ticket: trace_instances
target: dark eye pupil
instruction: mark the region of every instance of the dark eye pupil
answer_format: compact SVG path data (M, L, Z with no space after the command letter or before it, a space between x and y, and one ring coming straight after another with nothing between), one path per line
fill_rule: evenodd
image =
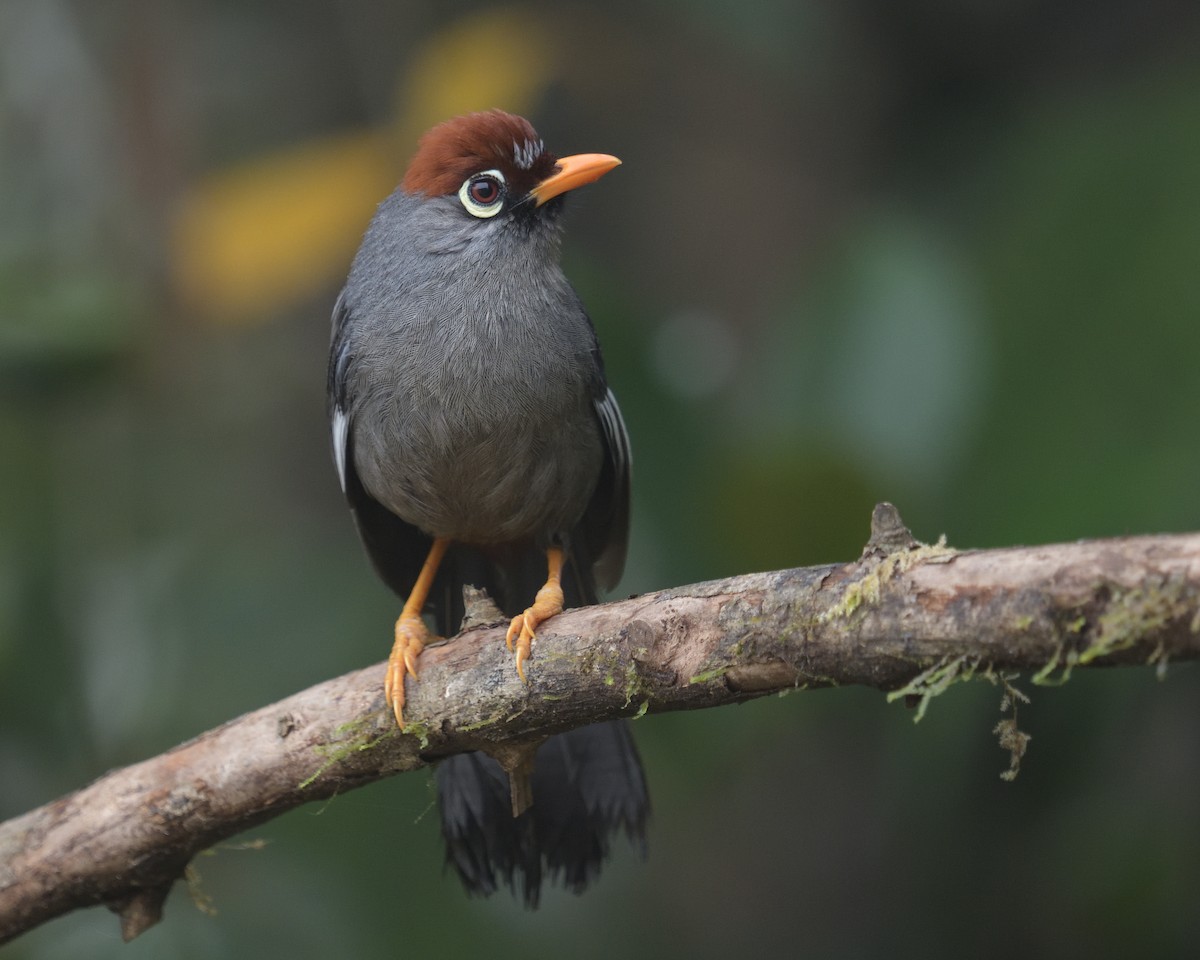
M500 192L499 183L492 177L482 177L473 181L469 189L470 196L475 202L486 205L493 203L499 198Z

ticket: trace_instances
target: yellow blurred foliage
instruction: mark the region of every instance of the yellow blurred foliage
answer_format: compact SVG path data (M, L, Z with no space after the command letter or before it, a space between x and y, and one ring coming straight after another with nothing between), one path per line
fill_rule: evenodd
M187 197L176 221L172 258L176 287L189 306L223 319L251 319L316 292L347 259L375 204L394 187L396 176L388 159L387 140L375 133L366 133L302 145L285 152L244 163L205 179Z
M418 53L397 92L398 134L404 143L412 143L430 127L452 116L497 106L522 115L530 111L557 72L557 48L543 18L520 8L504 8L496 11L476 13L434 36Z
M457 114L495 106L528 114L556 71L553 43L545 29L524 8L504 8L460 19L432 37L416 54L399 86L395 127L324 138L242 163L204 178L186 194L174 225L171 256L174 287L188 307L215 319L252 322L318 293L342 276L376 204L394 188L417 138L432 125Z

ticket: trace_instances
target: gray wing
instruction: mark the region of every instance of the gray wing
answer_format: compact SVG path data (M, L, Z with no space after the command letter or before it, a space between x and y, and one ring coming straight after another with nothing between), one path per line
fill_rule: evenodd
M342 491L347 492L347 470L349 442L349 415L346 397L346 378L349 359L348 344L345 334L349 315L343 290L338 297L333 310L330 354L327 375L327 405L331 428L332 452Z
M604 458L600 478L580 525L583 530L592 561L596 583L605 590L614 588L623 573L629 538L631 454L629 439L620 410L612 390L605 386L603 393L593 400L604 449Z
M367 492L360 480L354 465L353 406L348 397L348 381L352 361L345 329L351 318L344 290L335 304L327 386L333 455L342 489L346 496L361 540L378 575L399 596L408 596L433 541L428 536L390 512Z

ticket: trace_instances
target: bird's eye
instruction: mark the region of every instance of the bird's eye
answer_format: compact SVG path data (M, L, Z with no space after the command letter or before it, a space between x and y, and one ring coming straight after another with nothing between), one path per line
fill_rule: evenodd
M471 176L463 183L459 192L459 198L466 210L474 216L481 218L488 218L494 216L500 211L505 194L505 183L503 175L497 170L491 170Z

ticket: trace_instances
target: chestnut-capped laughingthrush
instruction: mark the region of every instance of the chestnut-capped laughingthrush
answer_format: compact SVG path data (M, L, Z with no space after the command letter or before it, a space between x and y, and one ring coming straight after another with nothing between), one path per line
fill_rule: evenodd
M399 188L377 208L334 309L328 385L335 462L361 538L379 576L404 600L385 681L386 699L402 728L406 674L417 678L418 660L428 634L421 614L432 610L439 634L456 634L464 613L463 585L482 587L512 621L506 638L523 680L537 626L566 607L596 602L598 588L614 587L624 565L628 534L630 453L622 416L606 380L595 329L558 263L564 193L596 180L620 162L598 153L555 158L525 119L495 110L447 120L424 135ZM531 778L532 806L514 818L507 775L496 761L479 752L450 757L438 767L439 808L448 858L470 893L491 894L501 881L536 906L543 877L579 893L598 872L618 829L643 847L649 801L641 766L625 721L613 721L557 735L537 749Z

